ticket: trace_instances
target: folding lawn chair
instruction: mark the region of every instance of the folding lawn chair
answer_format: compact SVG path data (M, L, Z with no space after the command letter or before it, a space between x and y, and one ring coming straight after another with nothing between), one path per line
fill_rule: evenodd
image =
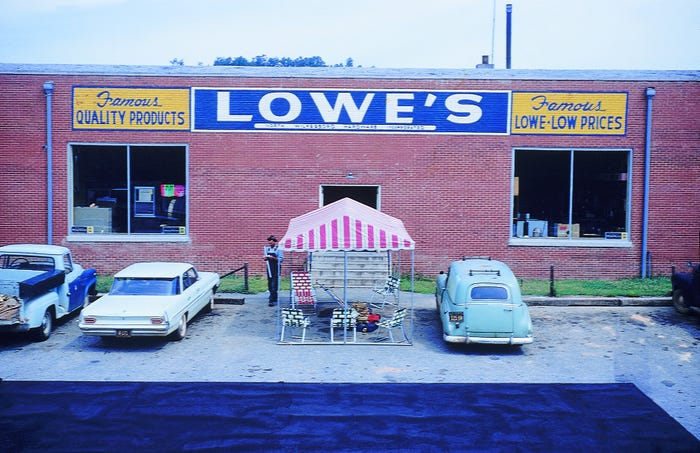
M293 328L302 328L301 342L304 343L305 339L306 329L310 324L310 320L308 316L305 316L301 309L291 308L282 308L281 311L282 325L280 338L280 342L284 342L285 329L286 327Z
M395 328L400 328L403 335L405 341L409 341L404 328L404 322L407 312L407 308L403 307L396 310L391 318L389 318L379 321L377 325L379 329L386 329L388 332L390 340L393 343L397 342L394 339L392 330Z
M400 288L400 278L394 275L390 275L385 282L382 282L376 285L372 290L373 294L370 300L370 304L376 307L384 308L384 306L387 302L398 307L399 292ZM381 296L381 306L377 299ZM388 302L388 298L393 298L393 302Z
M330 324L331 342L335 342L334 333L335 328L342 329L352 330L353 334L353 343L357 342L357 318L360 314L353 308L345 309L339 308L335 308L332 313Z
M291 299L291 304L292 308L306 308L310 307L315 313L317 301L315 289L312 286L310 273L306 271L293 271L290 275Z

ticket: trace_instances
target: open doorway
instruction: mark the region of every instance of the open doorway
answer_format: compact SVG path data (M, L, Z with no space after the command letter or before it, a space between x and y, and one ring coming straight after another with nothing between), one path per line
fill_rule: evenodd
M379 186L371 185L320 185L320 194L321 206L325 206L336 201L347 197L364 204L377 210L380 210L379 195Z

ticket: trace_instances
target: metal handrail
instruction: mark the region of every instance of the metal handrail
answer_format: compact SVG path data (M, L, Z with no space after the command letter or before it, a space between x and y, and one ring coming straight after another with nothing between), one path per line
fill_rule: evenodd
M223 275L219 278L224 278L234 274L242 270L243 270L244 276L244 290L247 291L249 290L249 266L247 262L242 265L242 266Z

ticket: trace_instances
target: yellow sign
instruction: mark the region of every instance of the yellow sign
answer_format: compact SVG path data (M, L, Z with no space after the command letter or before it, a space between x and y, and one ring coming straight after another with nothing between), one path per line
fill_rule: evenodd
M73 87L73 108L72 117L73 129L114 130L131 130L190 131L190 90L186 88L124 88L102 87Z
M513 92L511 126L511 134L574 135L626 135L627 107L627 93L549 92Z

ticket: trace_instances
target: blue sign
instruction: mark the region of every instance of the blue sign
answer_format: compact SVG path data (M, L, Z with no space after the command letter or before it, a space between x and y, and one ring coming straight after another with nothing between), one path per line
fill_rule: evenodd
M193 88L192 129L196 131L256 131L346 133L426 133L449 134L484 134L505 135L509 133L510 115L510 91L444 91L299 89L231 89Z

